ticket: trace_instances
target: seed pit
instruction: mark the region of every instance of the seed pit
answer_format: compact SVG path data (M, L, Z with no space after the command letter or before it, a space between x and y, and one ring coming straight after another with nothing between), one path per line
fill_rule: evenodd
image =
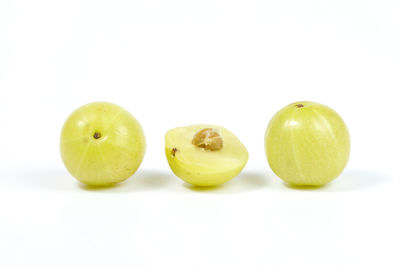
M215 130L217 129L208 128L204 128L196 133L193 138L192 140L192 144L198 147L213 151L222 149L223 145L223 141L222 136Z
M96 140L97 139L101 138L101 133L97 132L95 132L93 136Z

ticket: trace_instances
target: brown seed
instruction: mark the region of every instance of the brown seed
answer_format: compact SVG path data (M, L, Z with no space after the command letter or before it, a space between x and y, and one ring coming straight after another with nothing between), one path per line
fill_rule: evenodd
M204 128L196 133L194 136L192 140L192 144L198 147L203 148L206 150L212 150L210 151L220 150L223 146L223 141L222 136L215 130L217 129L208 128Z

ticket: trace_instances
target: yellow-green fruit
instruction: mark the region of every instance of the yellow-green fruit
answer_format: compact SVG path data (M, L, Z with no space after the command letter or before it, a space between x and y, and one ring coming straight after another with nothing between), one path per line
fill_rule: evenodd
M312 102L298 102L289 105L280 110L271 120L267 128L265 135L265 149L268 161L271 168L275 174L288 183L295 185L307 185L318 186L323 185L338 177L345 167L348 161L350 152L350 138L348 130L344 122L336 112L327 106Z
M104 102L95 102L83 106L75 110L68 118L63 126L60 141L60 149L63 162L70 173L77 179L83 183L96 186L102 186L114 184L122 181L133 175L143 160L146 146L145 137L140 124L129 112L115 104Z
M165 136L165 147L166 155L169 165L174 173L183 180L191 184L198 186L213 186L221 184L228 181L238 175L244 167L248 159L248 154L247 150L237 137L223 127L211 125L191 125L191 126L176 128L167 132Z

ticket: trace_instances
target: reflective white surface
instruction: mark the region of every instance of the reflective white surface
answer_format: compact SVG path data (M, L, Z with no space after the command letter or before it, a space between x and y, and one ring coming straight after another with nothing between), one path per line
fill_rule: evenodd
M0 8L0 266L57 266L212 267L259 266L334 267L375 266L400 267L398 254L399 226L399 109L400 67L399 2L394 0L285 1L164 1L24 0L1 0ZM352 144L350 160L342 176L325 187L317 189L299 189L286 186L269 170L264 151L264 133L270 118L284 105L301 100L316 101L330 106L340 114L349 128ZM94 190L81 185L67 173L59 154L60 129L68 115L80 105L99 100L115 102L133 114L143 126L147 142L145 158L138 172L124 183L112 188ZM184 184L170 172L164 153L164 133L171 128L197 123L209 123L223 126L233 132L249 149L249 162L240 176L219 188L204 191Z

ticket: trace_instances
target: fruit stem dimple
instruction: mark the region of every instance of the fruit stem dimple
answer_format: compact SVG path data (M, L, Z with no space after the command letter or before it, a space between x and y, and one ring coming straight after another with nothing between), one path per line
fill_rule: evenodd
M214 151L222 149L223 145L223 141L222 136L215 130L217 129L208 128L204 128L196 133L193 138L192 140L192 144L198 147L203 148L206 150L209 150Z
M95 132L93 136L95 139L99 139L101 137L101 133L97 132Z

